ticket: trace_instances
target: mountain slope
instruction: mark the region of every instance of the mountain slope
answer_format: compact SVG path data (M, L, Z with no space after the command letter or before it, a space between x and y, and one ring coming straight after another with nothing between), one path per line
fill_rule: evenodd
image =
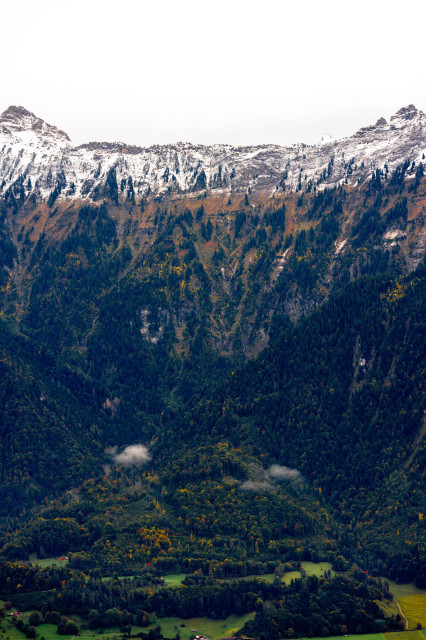
M59 366L53 357L39 346L35 346L27 340L13 333L0 321L0 408L0 473L1 477L0 494L1 533L13 527L32 505L44 502L47 497L63 491L72 484L78 484L85 478L101 470L104 437L113 437L114 428L102 410L94 387L68 368Z
M423 267L410 277L399 281L384 279L361 279L335 296L320 309L293 328L285 329L280 338L258 357L227 378L221 386L203 398L195 409L189 411L182 422L182 441L204 441L206 431L216 438L229 438L232 444L265 457L266 464L277 463L300 469L334 509L334 516L345 526L344 543L353 549L356 539L363 545L358 553L365 563L368 557L373 568L380 559L380 566L394 566L391 559L397 548L402 555L424 554L425 534L423 515L426 465L424 431L424 362L425 273Z
M41 551L36 519L14 539L12 529L38 513L41 501L72 491L44 512L49 523L59 513L74 520L70 537L79 525L91 532L76 545L92 558L106 558L110 529L104 521L100 496L115 489L101 474L106 448L144 442L155 455L141 500L141 518L148 523L156 499L160 524L176 535L179 517L195 530L203 517L212 539L228 526L225 512L216 525L208 503L234 497L225 473L207 479L197 477L167 495L172 466L197 468L200 451L227 443L264 471L274 463L298 469L306 481L305 510L323 523L317 531L310 517L299 555L329 557L345 566L344 557L392 573L403 564L407 577L423 576L424 528L422 513L424 460L422 416L424 285L426 186L423 165L426 117L411 106L349 138L315 147L198 147L186 144L146 149L96 143L74 148L66 135L22 108L10 107L0 119L0 306L4 373L2 439L3 492L15 492L4 508L3 529L11 555L19 548ZM261 562L276 560L276 552L297 539L294 526L284 542L266 549L258 544ZM85 511L74 513L75 491L83 492ZM99 494L86 496L83 482L92 477ZM267 537L268 523L251 541L250 553L257 555L254 539ZM186 505L179 502L187 489L194 500ZM205 488L204 503L197 502L197 486ZM123 538L122 548L133 549L135 539ZM182 556L173 556L170 566L182 567ZM173 512L170 521L162 522L162 509ZM126 529L124 511L115 527ZM185 506L192 513L187 519L179 509ZM277 496L264 497L272 505Z

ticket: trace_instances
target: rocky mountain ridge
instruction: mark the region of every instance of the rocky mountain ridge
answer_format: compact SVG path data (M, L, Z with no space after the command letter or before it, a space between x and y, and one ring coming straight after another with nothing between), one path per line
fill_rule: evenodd
M127 201L137 202L151 197L195 195L205 192L213 194L225 194L253 192L270 196L277 192L308 191L347 184L358 185L371 178L372 171L381 170L386 176L404 161L409 161L412 170L406 175L414 177L414 168L426 155L426 115L411 104L396 112L389 123L382 117L373 125L362 128L350 137L317 145L300 144L287 147L272 145L239 147L223 144L208 146L181 143L145 148L119 143L93 142L73 147L67 134L42 120L24 108L11 106L0 117L0 197L15 199L21 204L31 197L34 202L77 199L95 202L110 199L117 203Z
M221 145L206 147L182 143L145 149L115 143L94 143L73 147L67 135L21 107L11 107L0 117L0 266L0 309L19 322L35 302L38 278L44 282L43 264L63 264L66 271L98 270L97 259L115 262L119 250L121 263L110 286L122 279L161 276L152 289L165 291L169 302L151 317L150 304L140 309L138 320L142 337L155 342L171 324L180 349L186 349L191 340L187 331L191 314L204 313L212 341L221 352L231 353L241 346L246 354L258 353L268 342L274 317L300 318L322 304L334 289L365 275L389 271L399 275L413 271L424 258L426 247L426 194L423 164L426 135L426 116L412 105L399 110L388 124L383 118L351 137L319 145L240 147ZM92 309L86 330L96 325L96 314ZM172 292L180 276L179 291Z

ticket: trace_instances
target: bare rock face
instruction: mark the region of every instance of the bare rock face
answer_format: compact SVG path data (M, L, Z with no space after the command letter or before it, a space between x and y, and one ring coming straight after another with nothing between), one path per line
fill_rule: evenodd
M38 136L48 138L54 140L71 142L68 135L54 126L46 123L31 112L21 106L10 106L0 117L0 133L25 140L25 136L19 135L30 132L34 132Z
M391 121L399 119L407 120L411 120L417 117L421 112L412 104L409 105L398 110L394 116L392 116Z
M228 145L203 146L186 143L142 148L121 143L104 143L94 142L74 147L66 133L47 123L22 107L11 106L0 116L0 197L17 185L25 190L25 197L32 197L45 202L53 192L56 198L95 201L111 196L111 185L123 185L127 188L116 189L116 200L131 198L137 201L151 195L196 194L203 191L221 194L253 191L271 195L276 192L309 191L314 187L320 190L342 184L357 185L369 180L373 171L386 168L390 172L405 160L419 164L426 152L426 116L412 104L397 111L388 123L382 117L373 125L361 129L352 136L336 141L324 139L320 145L295 145L288 147L265 145L250 147L236 147Z

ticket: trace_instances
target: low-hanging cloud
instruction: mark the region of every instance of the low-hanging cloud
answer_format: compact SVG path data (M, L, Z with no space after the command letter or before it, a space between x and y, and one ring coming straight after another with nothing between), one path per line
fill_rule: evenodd
M117 453L118 447L116 446L107 448L106 452L112 459L114 463L125 467L140 466L151 460L151 455L147 447L141 444L136 444L134 445L130 445L126 447L119 453Z
M268 482L266 481L262 482L247 480L241 485L241 489L248 491L270 491L274 490L274 486Z
M302 480L302 474L297 469L279 465L275 464L270 466L268 470L269 477L279 480L294 480L292 481Z

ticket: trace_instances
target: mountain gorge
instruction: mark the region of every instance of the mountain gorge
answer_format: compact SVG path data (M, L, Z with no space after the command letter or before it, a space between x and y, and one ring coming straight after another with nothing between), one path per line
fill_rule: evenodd
M216 579L272 571L281 563L325 560L342 573L352 567L425 586L424 296L426 115L411 105L345 139L314 146L207 147L185 143L145 149L120 143L91 143L74 147L67 135L21 107L10 107L0 116L0 472L1 556L4 562L69 553L74 571L141 572L149 564L157 573L198 571ZM136 442L149 452L140 462L122 463L116 452ZM1 575L21 583L8 568ZM161 604L175 612L178 603Z

